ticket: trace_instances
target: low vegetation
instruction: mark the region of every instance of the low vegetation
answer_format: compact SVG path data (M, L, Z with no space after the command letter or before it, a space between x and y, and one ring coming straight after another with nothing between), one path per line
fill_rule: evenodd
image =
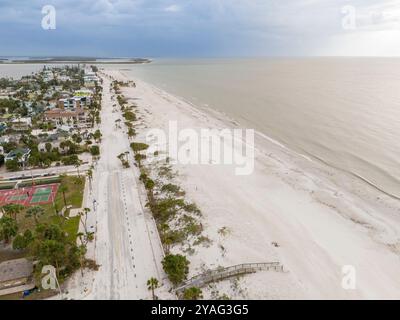
M186 257L178 254L176 255L168 254L170 255L166 255L162 262L163 268L168 277L172 284L177 285L186 279L189 272L189 262Z

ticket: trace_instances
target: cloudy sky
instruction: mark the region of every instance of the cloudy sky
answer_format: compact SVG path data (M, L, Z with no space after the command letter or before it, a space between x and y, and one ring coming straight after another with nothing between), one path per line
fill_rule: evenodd
M125 57L139 56L144 57L207 57L234 56L289 56L349 55L400 56L400 0L392 0L125 0L0 0L0 56L54 55L95 56L108 57L112 56ZM46 5L52 5L56 10L56 30L46 30L42 29L42 8Z

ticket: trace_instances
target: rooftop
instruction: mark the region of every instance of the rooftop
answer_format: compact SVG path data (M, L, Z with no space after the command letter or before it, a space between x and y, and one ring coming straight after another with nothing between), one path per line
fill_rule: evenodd
M23 155L29 153L30 151L30 149L26 148L19 148L15 149L9 152L7 155L8 158L15 157L19 154Z
M32 262L24 258L19 259L11 260L0 263L0 282L3 282L21 278L28 277L32 274L33 270L33 266Z

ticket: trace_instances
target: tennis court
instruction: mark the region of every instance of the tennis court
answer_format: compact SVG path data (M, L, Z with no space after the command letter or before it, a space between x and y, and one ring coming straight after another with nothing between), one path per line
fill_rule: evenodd
M30 187L26 187L17 189L4 190L0 190L0 207L6 204L13 203L20 204L25 206L34 205L39 205L43 204L52 203L56 196L59 184L51 184L47 185L43 185Z
M42 187L35 190L30 201L31 204L35 204L44 202L48 202L50 199L52 191L52 188L50 187Z

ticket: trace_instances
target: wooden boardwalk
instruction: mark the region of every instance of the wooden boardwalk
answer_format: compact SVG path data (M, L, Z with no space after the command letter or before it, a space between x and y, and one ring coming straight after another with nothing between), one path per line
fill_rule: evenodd
M253 263L241 264L228 267L224 268L219 268L212 270L206 272L195 276L185 282L176 289L176 292L179 293L190 287L196 287L200 288L209 283L229 278L235 276L245 274L254 273L258 271L270 271L283 272L283 266L278 262L270 262L266 263Z

